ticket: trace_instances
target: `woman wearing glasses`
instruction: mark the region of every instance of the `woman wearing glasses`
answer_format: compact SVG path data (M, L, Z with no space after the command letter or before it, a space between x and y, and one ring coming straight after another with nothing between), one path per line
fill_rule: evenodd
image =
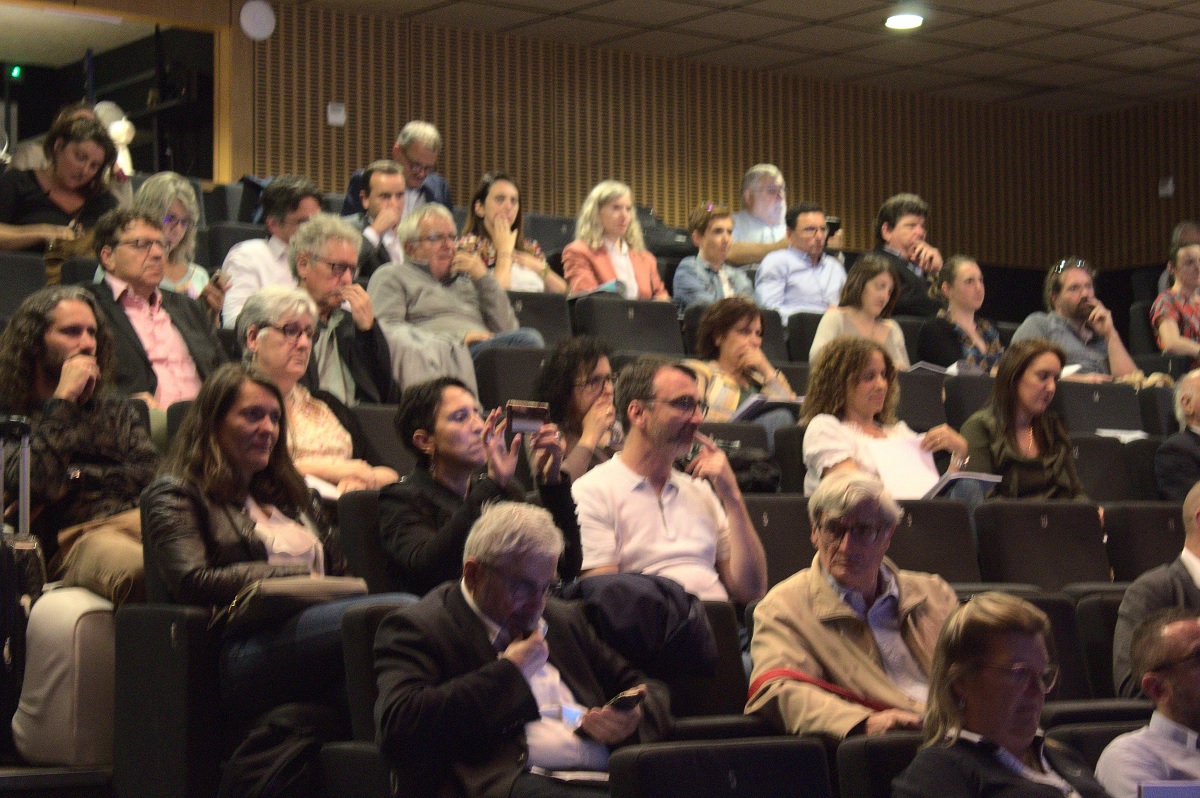
M616 419L614 400L614 374L609 360L610 352L604 340L590 336L578 336L563 341L551 352L539 376L535 391L536 399L549 404L550 420L558 425L563 434L566 449L560 469L576 480L593 467L608 460L621 449L623 431Z
M485 174L473 197L458 246L459 250L480 256L503 289L515 291L565 293L567 289L566 281L550 269L537 242L526 238L523 229L523 211L515 181L501 171Z
M162 172L152 176L145 181L134 196L133 210L162 220L164 237L168 243L167 257L164 266L164 276L159 288L177 292L203 301L214 319L218 319L224 299L225 287L220 273L211 278L205 268L194 262L196 243L196 227L199 216L199 208L194 189L188 180L173 172Z
M507 440L503 411L497 407L484 418L474 395L455 377L442 377L407 387L401 397L396 417L397 435L417 460L413 471L400 482L382 489L379 501L380 540L388 556L388 570L398 588L421 596L445 581L461 577L464 544L469 531L487 503L500 499L523 500L524 494L514 477L522 439L529 438L530 464L535 473L540 501L551 513L564 536L566 547L559 563L559 577L568 582L578 576L581 560L580 536L569 479L561 473L562 438L555 424L543 424L538 431Z
M308 483L330 499L350 490L376 489L399 480L394 469L369 464L380 460L368 439L360 431L354 416L332 395L320 390L316 396L299 383L308 370L318 311L315 303L305 290L272 285L262 289L247 300L238 318L238 334L247 360L265 373L284 396L284 410L287 422L287 446L294 465Z
M889 352L876 341L861 337L842 337L830 341L813 364L804 401L801 423L807 425L803 446L803 457L806 468L805 493L811 495L823 477L839 470L862 470L879 477L874 441L921 438L921 449L932 452L945 451L951 455L949 470L958 470L967 460L968 444L964 438L947 425L939 425L920 436L894 415L899 393L896 377L896 367Z
M622 297L631 299L670 301L670 296L659 274L655 257L645 249L641 225L637 220L630 186L615 180L605 180L593 187L581 208L576 225L576 239L563 250L564 273L572 293L591 291L617 280L623 288Z
M953 612L939 635L930 675L929 696L924 723L925 746L892 785L894 798L913 798L936 795L948 798L1017 797L1026 798L1107 798L1107 794L1079 756L1061 744L1045 741L1038 727L1045 698L1055 685L1059 670L1052 662L1051 628L1046 615L1034 605L1009 594L987 592L976 595Z

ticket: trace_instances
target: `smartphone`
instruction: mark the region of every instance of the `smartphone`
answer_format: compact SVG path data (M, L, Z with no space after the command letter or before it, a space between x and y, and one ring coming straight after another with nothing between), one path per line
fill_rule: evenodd
M506 429L510 434L523 433L536 433L549 419L549 404L542 402L511 400L506 405L507 424Z
M643 700L646 695L637 688L620 693L608 702L606 705L620 711L628 711L638 706Z
M841 227L841 221L840 217L834 216L827 216L826 220L827 230L827 239L833 237Z

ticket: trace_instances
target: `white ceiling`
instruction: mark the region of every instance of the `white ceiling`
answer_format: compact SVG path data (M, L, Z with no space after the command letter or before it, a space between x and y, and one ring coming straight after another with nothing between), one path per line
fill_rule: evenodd
M96 55L153 34L153 25L123 21L117 16L82 14L64 9L60 11L21 6L0 4L0 61L25 65L57 68L82 59L90 46Z
M859 0L446 0L310 0L326 6L396 16L445 26L469 27L584 46L613 47L659 57L684 58L747 68L782 69L817 78L863 83L987 103L1002 102L1063 111L1101 110L1200 91L1200 0L933 0L924 4L925 26L913 32L892 32L882 22L894 10L911 8L914 4Z

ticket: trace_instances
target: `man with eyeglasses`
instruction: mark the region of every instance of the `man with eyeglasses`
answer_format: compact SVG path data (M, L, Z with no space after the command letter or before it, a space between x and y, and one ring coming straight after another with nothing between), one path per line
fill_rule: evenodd
M202 381L227 359L213 331L203 304L183 294L159 289L165 271L166 245L161 218L118 208L102 216L94 229L95 252L105 272L103 281L86 286L94 295L114 338L116 358L115 389L122 395L143 400L151 410L152 430L165 433L165 411L170 404L195 398Z
M703 600L730 600L745 603L761 598L766 588L766 561L763 547L751 522L735 476L724 453L709 439L697 433L705 410L694 371L676 362L645 357L623 368L617 381L614 402L626 435L621 452L583 475L573 486L583 549L582 577L623 572L646 573L670 578ZM685 473L675 468L675 460L693 453Z
M1143 621L1158 611L1174 608L1186 609L1194 614L1200 614L1200 482L1189 490L1182 504L1182 519L1185 538L1183 549L1173 562L1153 568L1140 576L1127 588L1120 604L1113 642L1113 679L1119 697L1142 697L1144 686L1141 679L1135 676L1131 658L1131 645L1136 627Z
M453 209L453 205L447 180L435 170L442 145L440 133L434 125L426 121L414 120L404 125L397 137L391 151L391 159L402 166L405 180L402 215L407 216L423 204L434 203ZM362 208L361 192L368 187L364 181L364 170L359 170L352 175L349 181L342 211L343 217L358 213Z
M742 183L742 209L733 215L732 242L726 259L733 265L755 267L769 253L786 247L788 242L784 215L786 206L786 186L782 173L776 165L763 163L754 165L745 173Z
M875 476L857 470L826 475L808 501L812 543L817 552L812 565L775 586L755 609L751 655L753 667L747 713L758 713L782 733L817 734L840 739L853 734L878 735L892 729L917 729L922 723L935 644L943 624L958 603L954 590L937 575L900 570L885 556L903 511Z
M385 617L376 635L375 658L379 694L376 713L380 751L393 768L404 794L567 798L609 795L607 782L581 779L578 771L607 772L609 751L623 745L652 742L664 737L670 728L667 691L662 684L647 679L598 639L578 607L552 597L563 539L548 511L530 504L502 502L488 506L474 523L464 545L461 581L446 582L415 604L405 606ZM607 702L627 692L627 705Z
M763 260L755 277L755 299L760 306L778 311L784 320L796 312L824 313L829 307L837 307L846 277L845 269L835 258L825 252L827 233L825 212L817 203L805 202L792 207L786 214L789 242L787 248L770 253Z
M376 320L371 300L365 289L354 281L362 237L350 223L334 215L320 213L301 225L289 243L288 258L296 283L316 302L319 317L307 373L304 382L307 389L328 391L344 404L351 407L361 402L378 403L394 402L399 393L391 374L391 357L388 342Z
M1196 746L1200 735L1200 618L1192 609L1174 608L1152 614L1138 625L1133 634L1130 653L1134 678L1140 683L1143 693L1154 703L1155 709L1147 727L1116 737L1103 751L1096 765L1096 778L1113 798L1138 798L1143 783L1183 781L1200 783L1200 749Z

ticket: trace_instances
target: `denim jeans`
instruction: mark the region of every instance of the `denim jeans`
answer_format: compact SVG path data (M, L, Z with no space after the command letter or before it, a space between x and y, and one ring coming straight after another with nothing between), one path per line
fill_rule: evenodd
M545 348L545 342L540 332L536 329L522 327L514 331L497 333L490 339L473 343L468 345L469 352L473 360L477 358L480 352L488 348L500 346L523 348Z

